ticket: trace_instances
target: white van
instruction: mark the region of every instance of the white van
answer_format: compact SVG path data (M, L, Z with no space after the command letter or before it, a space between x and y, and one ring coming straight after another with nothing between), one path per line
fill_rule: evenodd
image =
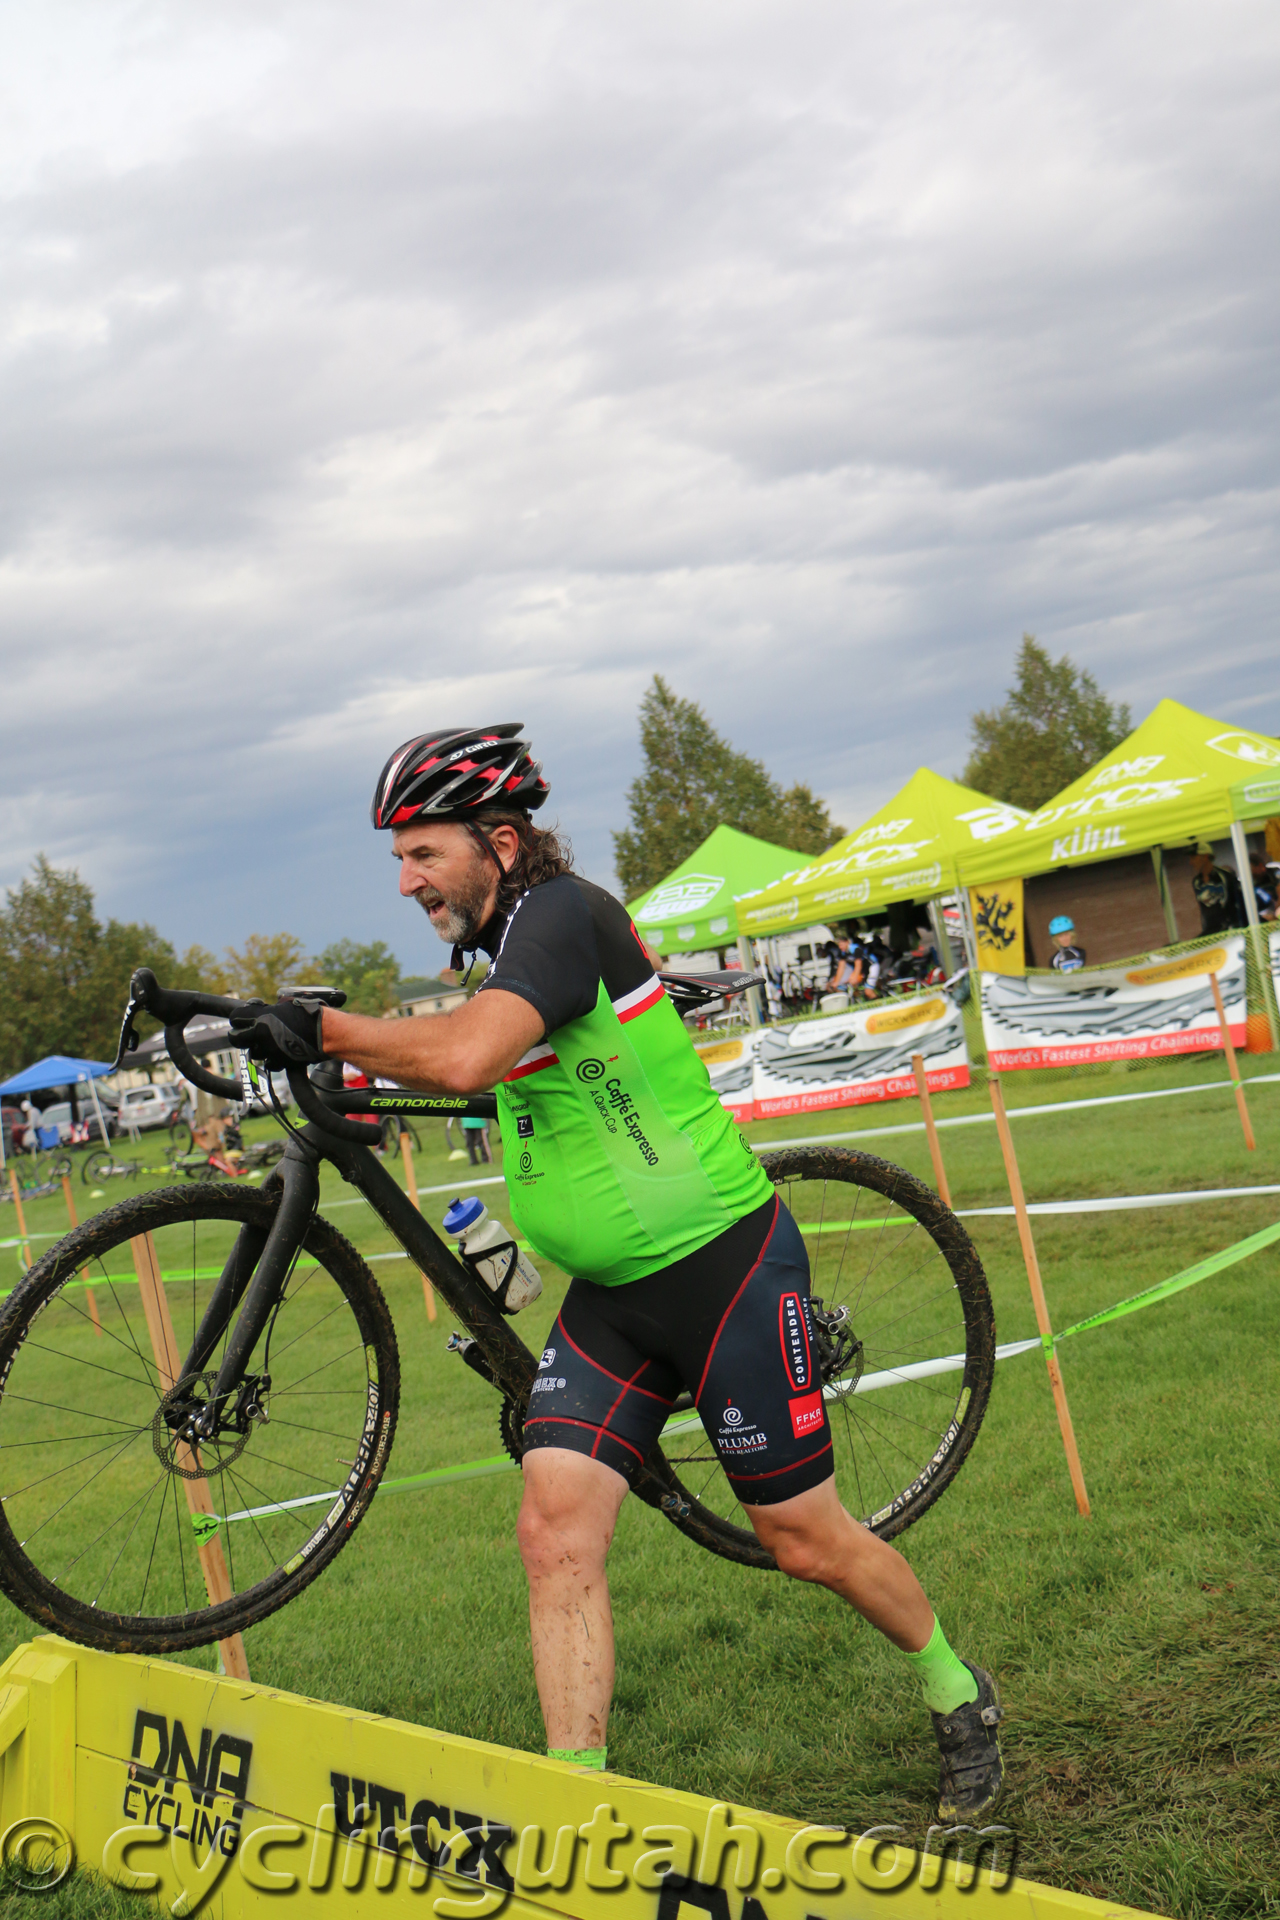
M184 1093L175 1086L165 1084L127 1088L120 1093L117 1114L117 1124L120 1132L166 1127L174 1114L183 1105Z

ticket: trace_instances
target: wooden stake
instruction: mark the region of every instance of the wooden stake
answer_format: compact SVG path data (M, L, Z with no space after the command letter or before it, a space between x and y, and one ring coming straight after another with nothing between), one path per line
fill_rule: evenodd
M1209 977L1220 1027L1222 1042L1239 1112L1247 1150L1256 1150L1256 1144L1235 1054L1217 974L1211 971Z
M407 1192L415 1207L422 1212L418 1195L411 1143L408 1130L402 1126L400 1132L400 1144L405 1171ZM433 1288L426 1274L422 1272L421 1276L428 1320L433 1322L438 1318Z
M180 1376L181 1363L153 1237L149 1232L130 1240L145 1315L163 1391L168 1391ZM196 1548L210 1603L216 1606L234 1597L221 1540L216 1535ZM238 1633L218 1642L226 1675L245 1680L251 1678L242 1637ZM182 1479L190 1514L215 1514L206 1478ZM178 1464L186 1468L200 1468L198 1455L181 1441L177 1445Z
M912 1055L912 1067L921 1104L928 1143L935 1175L936 1189L945 1206L951 1207L951 1199L927 1083L927 1076L922 1053Z
M97 1335L102 1338L102 1327L87 1267L82 1270L82 1278L84 1283L90 1312ZM79 1225L73 1198L69 1177L63 1174L61 1182L71 1225L73 1230Z
M9 1170L9 1178L16 1219L26 1259L26 1270L30 1270L32 1259L20 1194L19 1184L15 1170L11 1163Z
M999 1081L994 1075L990 1080L990 1092L1039 1330L1042 1340L1052 1341L1052 1330L1019 1171ZM1090 1517L1090 1507L1063 1382L1054 1348L1050 1345L1045 1348L1048 1371L1078 1512L1084 1517Z

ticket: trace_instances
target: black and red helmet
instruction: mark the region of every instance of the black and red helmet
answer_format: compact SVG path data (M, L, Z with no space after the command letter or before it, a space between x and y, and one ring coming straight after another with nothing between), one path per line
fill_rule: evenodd
M429 819L468 819L496 806L529 812L544 804L550 788L526 740L518 738L523 722L434 732L415 737L398 747L388 760L378 780L370 811L375 829L390 829Z

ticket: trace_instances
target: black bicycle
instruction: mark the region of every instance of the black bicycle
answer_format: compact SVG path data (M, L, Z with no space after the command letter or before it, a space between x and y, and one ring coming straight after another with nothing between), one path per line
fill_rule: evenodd
M290 1601L336 1557L368 1510L388 1462L397 1422L401 1370L391 1315L372 1271L350 1243L317 1212L320 1166L327 1161L363 1196L461 1323L450 1344L502 1396L501 1433L516 1459L537 1361L493 1296L441 1240L374 1154L384 1115L495 1114L492 1094L466 1100L372 1089L343 1093L337 1065L288 1075L304 1123L260 1190L226 1181L140 1193L90 1219L43 1256L0 1309L0 1588L39 1625L99 1649L160 1653L209 1643L246 1628ZM835 1435L837 1483L846 1505L885 1539L910 1526L949 1484L975 1440L991 1390L995 1338L991 1303L979 1258L963 1227L925 1184L877 1158L837 1148L794 1147L762 1158L809 1245L820 1373ZM635 1490L696 1544L746 1565L772 1568L733 1496L687 1395L644 1467ZM242 1091L193 1059L182 1034L191 1017L239 1011L236 1000L161 989L148 970L135 973L121 1049L141 1008L163 1020L168 1054L185 1079L224 1099ZM718 978L663 976L681 1011L726 988ZM85 1284L94 1287L101 1337L85 1304Z

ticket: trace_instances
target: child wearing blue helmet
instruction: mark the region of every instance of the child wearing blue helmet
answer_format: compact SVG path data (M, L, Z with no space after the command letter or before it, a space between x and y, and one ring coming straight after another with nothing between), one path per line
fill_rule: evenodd
M1051 967L1063 972L1073 972L1083 968L1086 962L1085 949L1073 943L1074 922L1068 915L1058 915L1051 920L1048 929L1055 949L1051 959Z

